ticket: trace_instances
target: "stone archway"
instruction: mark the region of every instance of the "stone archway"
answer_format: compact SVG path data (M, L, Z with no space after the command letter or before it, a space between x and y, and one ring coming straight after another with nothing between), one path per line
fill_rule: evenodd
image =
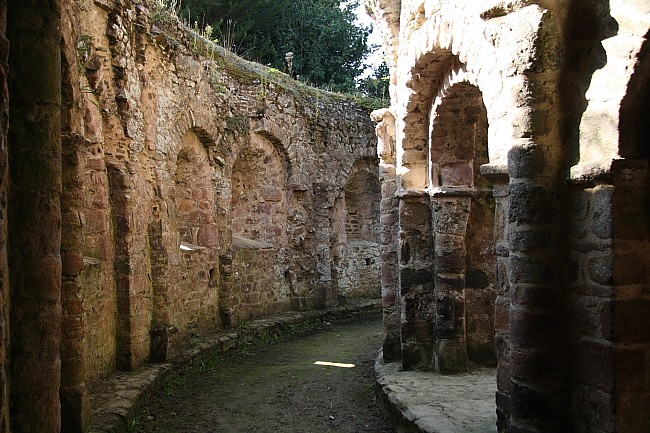
M429 149L431 196L433 217L435 300L435 365L438 370L447 372L466 371L470 362L494 365L494 306L496 294L495 286L494 227L494 204L488 182L480 173L480 166L488 163L488 124L486 111L479 88L467 82L459 82L442 89L434 102L431 114Z

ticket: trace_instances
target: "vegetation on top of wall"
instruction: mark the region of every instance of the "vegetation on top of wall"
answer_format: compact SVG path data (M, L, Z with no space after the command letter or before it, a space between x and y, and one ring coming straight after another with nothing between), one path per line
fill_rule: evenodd
M286 72L302 81L318 87L341 92L356 91L355 82L365 69L364 60L372 49L366 42L371 29L357 22L354 10L360 5L358 0L183 0L180 15L193 25L211 28L218 35L221 45L243 57Z
M368 98L357 95L347 95L313 87L295 79L277 69L243 59L220 45L218 41L211 39L212 33L208 25L202 29L197 26L191 27L178 17L175 0L154 0L150 16L153 24L166 40L173 40L181 45L174 44L174 48L180 50L183 46L194 55L208 60L212 63L209 81L218 92L222 92L226 90L217 73L221 72L235 79L242 84L262 86L257 95L263 99L270 88L280 92L285 91L304 101L317 101L314 110L318 114L318 104L346 100L354 101L360 106L368 110L378 108L383 105L374 98Z

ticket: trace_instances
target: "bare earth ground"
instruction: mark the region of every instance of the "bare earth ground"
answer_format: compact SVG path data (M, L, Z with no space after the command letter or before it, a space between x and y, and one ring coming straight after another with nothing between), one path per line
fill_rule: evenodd
M315 433L324 432L389 433L393 432L376 406L373 392L374 362L381 343L382 329L381 318L375 317L343 323L321 324L317 330L305 336L284 338L274 344L259 344L241 349L237 354L208 356L168 382L143 408L129 431L145 433L158 432L172 433L207 432L232 433L248 432L269 433ZM313 365L317 361L355 364L353 368Z

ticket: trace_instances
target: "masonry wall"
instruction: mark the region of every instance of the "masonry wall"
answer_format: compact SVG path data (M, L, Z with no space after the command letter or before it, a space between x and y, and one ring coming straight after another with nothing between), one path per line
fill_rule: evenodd
M343 194L355 160L366 159L372 168L374 141L366 112L337 96L309 89L280 74L243 61L182 28L157 4L119 2L79 2L68 5L64 19L66 138L64 243L77 254L79 267L70 273L67 289L81 300L77 349L82 354L77 364L84 373L78 383L91 384L119 369L134 370L147 362L172 357L181 341L191 333L219 326L235 326L238 321L290 308L309 308L338 301L337 284L351 297L379 295L368 288L378 265L376 243L351 250L349 270L344 276L318 271L332 267L330 250L335 250L333 202ZM356 262L368 259L370 271L362 272ZM326 195L313 192L315 181ZM332 124L344 125L336 131L330 129ZM379 212L371 199L369 210ZM324 209L318 218L313 207Z
M7 23L6 34L10 44L8 88L10 124L5 110L2 122L4 132L9 124L6 150L11 166L3 169L3 183L6 187L6 242L8 271L3 276L3 282L12 285L7 293L3 291L3 314L9 321L10 339L3 347L4 359L9 354L8 383L3 381L10 391L9 418L4 417L1 428L6 431L60 431L62 421L59 389L62 384L66 392L69 375L62 375L61 342L66 349L68 341L62 341L61 289L62 283L61 218L61 70L60 36L61 6L56 0L45 5L34 2L10 1L7 5ZM73 320L69 331L74 334L77 330ZM7 87L3 86L3 95L7 97ZM70 261L63 251L63 261ZM3 37L5 50L8 42Z
M157 2L110 0L63 1L45 4L19 1L0 2L0 245L0 307L0 431L83 432L90 426L90 395L103 379L120 370L136 370L150 362L172 360L185 338L272 312L334 305L347 297L378 296L378 246L375 239L349 250L337 241L345 236L345 225L339 227L334 205L344 194L356 161L363 161L370 184L378 185L374 133L366 111L344 97L309 88L276 71L245 62L179 25ZM333 258L344 250L348 259L337 274ZM366 202L371 212L378 212L377 196ZM376 222L377 214L363 218Z

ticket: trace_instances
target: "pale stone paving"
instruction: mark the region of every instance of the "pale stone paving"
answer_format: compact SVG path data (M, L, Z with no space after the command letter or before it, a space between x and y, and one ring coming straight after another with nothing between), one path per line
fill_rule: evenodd
M375 366L380 404L389 412L396 423L410 432L415 431L425 433L487 433L496 432L496 417L494 397L496 389L495 369L485 368L477 369L465 374L445 375L434 372L410 371L401 371L399 363L384 363L381 352Z

